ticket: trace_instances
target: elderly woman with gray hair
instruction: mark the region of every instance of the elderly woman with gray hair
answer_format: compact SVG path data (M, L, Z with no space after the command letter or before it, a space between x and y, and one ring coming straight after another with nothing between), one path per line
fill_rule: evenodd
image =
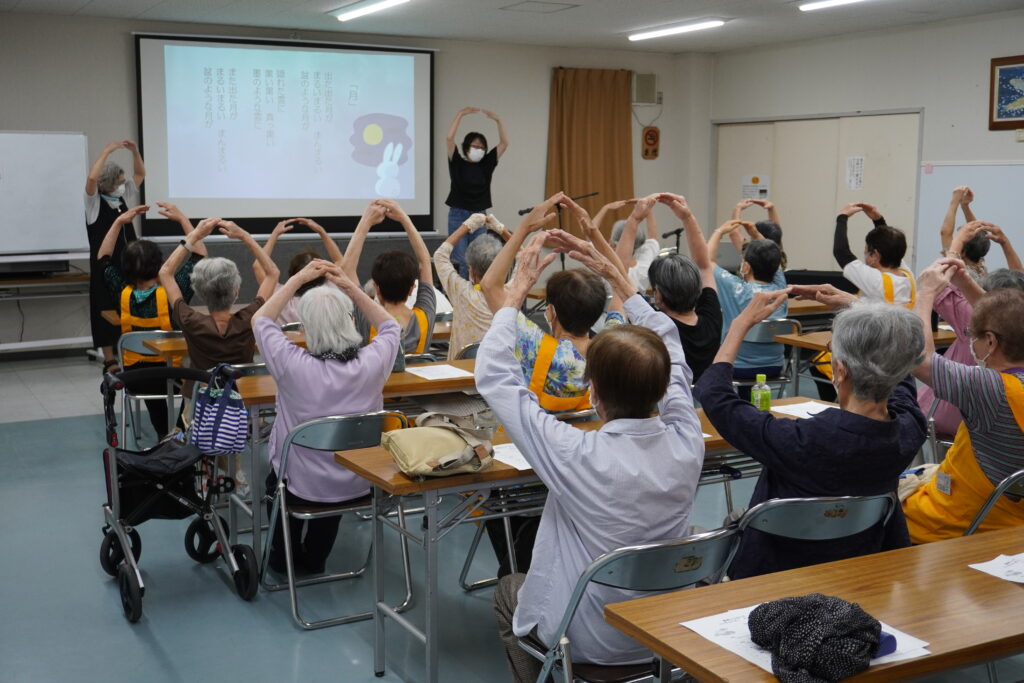
M926 437L926 421L917 404L911 372L922 360L925 341L922 326L911 310L883 303L857 302L835 317L831 344L833 375L840 405L805 419L777 419L738 397L732 387L732 365L744 336L754 325L769 316L790 291L759 292L732 323L714 362L694 388L710 421L730 444L764 465L750 500L751 506L773 498L872 495L896 492L900 475L912 461ZM728 574L733 580L907 546L910 542L905 519L898 507L889 520L854 536L835 541L796 541L749 530L744 536Z
M160 281L166 291L173 322L183 333L187 341L192 366L199 369L209 369L220 363L251 363L255 352L255 343L250 324L253 315L272 294L278 281L279 270L248 232L232 222L215 218L206 219L178 245L160 269ZM263 277L256 296L252 302L233 313L231 309L237 299L241 283L241 277L235 262L222 257L206 258L196 264L191 275L192 286L208 307L208 314L198 311L186 302L174 278L174 274L199 242L209 236L215 228L228 237L243 242L254 255L262 267Z
M266 481L268 492L275 490L280 459L279 446L292 428L306 421L325 416L353 414L382 410L382 391L400 347L401 325L342 271L341 267L317 258L291 278L253 315L252 329L277 388L277 414L268 443L272 469ZM368 494L370 483L334 462L333 454L294 446L289 456L286 494L288 505L323 505L351 500ZM295 547L295 564L301 572L322 573L338 532L339 517L309 521L303 538L300 521L290 520L292 537L300 540ZM312 288L299 299L298 314L306 332L307 349L292 344L275 322L282 309L305 284L323 276L337 287ZM273 571L284 572L283 530L274 529L269 563ZM365 347L361 333L356 329L353 314L356 307L378 333Z

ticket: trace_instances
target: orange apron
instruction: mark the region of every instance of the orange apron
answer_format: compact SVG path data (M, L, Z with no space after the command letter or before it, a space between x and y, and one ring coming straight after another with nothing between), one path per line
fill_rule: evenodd
M580 396L572 397L557 397L544 392L544 387L550 367L558 347L558 341L552 335L544 334L540 344L528 387L538 398L539 405L544 409L551 412L560 412L574 410L585 410L592 407L589 400L589 390Z
M120 304L121 333L126 334L133 331L163 330L168 331L173 329L170 318L167 293L163 286L158 286L153 294L156 298L157 310L157 317L145 318L136 316L131 313L130 306L133 288L129 286L125 286L121 293ZM141 362L162 363L165 359L159 356L144 355L131 351L125 350L123 354L123 360L126 366Z
M830 380L832 379L831 354L826 351L822 351L812 359L813 366ZM883 287L883 294L885 302L891 304L895 303L894 287L892 276L886 272L881 272ZM908 279L910 286L910 302L904 305L910 309L914 308L916 297L915 281L911 273L903 268L899 271L904 274Z
M961 536L995 488L982 471L975 457L966 425L961 423L952 446L939 466L935 478L920 487L904 501L903 508L912 542L918 544ZM1003 495L991 509L977 531L987 531L1024 525L1024 500L1014 502ZM1024 387L1016 377L1004 373L1002 377L1008 401L1018 426L1024 431ZM937 488L937 479L941 474L950 478L950 491L948 495Z
M430 330L427 326L427 317L424 311L418 307L414 307L412 311L416 318L419 326L420 336L414 353L419 354L424 353L428 334ZM369 336L369 341L372 341L377 334L377 329L371 325Z

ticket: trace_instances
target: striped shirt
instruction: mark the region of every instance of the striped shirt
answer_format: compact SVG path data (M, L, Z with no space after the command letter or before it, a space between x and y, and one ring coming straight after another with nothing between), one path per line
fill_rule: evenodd
M959 408L969 432L976 460L986 477L994 486L1011 473L1024 468L1024 434L1015 419L1006 396L1002 373L951 361L938 354L933 354L931 367L933 388L937 397L950 402ZM1024 368L1017 367L1007 371L1024 383Z

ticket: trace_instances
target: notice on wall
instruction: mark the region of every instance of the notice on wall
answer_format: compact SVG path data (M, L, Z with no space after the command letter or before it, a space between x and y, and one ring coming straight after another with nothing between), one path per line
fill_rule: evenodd
M847 160L846 181L847 189L852 191L863 190L864 156L849 156Z
M744 176L741 185L741 193L740 195L742 199L769 199L770 191L770 187L769 176L758 174Z

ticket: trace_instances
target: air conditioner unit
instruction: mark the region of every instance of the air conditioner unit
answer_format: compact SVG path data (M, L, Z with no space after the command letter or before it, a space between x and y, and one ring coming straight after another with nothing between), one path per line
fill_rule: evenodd
M632 103L648 105L658 104L658 83L656 74L643 74L634 72L632 83Z

